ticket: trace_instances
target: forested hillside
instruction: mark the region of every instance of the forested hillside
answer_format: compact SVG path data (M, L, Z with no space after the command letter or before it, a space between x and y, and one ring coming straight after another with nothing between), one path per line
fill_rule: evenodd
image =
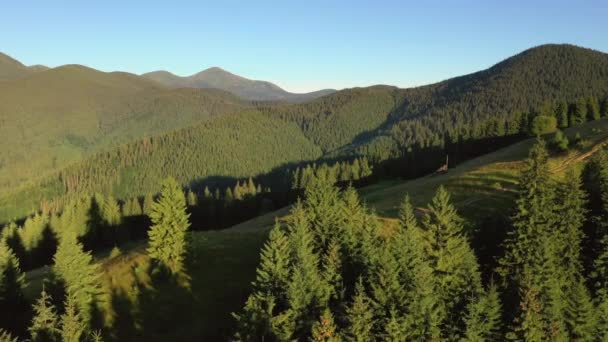
M114 195L122 200L158 191L158 180L167 175L174 175L184 187L229 177L259 176L287 163L297 163L318 159L352 159L363 155L376 165L376 177L413 177L434 170L444 162L446 154L456 163L493 150L529 135L537 135L540 129L562 129L608 115L608 54L568 45L545 45L525 51L486 70L424 87L405 89L383 86L347 89L304 104L257 103L249 104L220 91L185 89L169 90L157 89L158 85L129 74L100 74L107 93L120 92L120 101L101 104L95 120L87 121L80 110L75 111L74 121L66 120L64 107L49 113L50 123L39 119L25 132L20 117L35 119L36 115L14 115L5 125L10 142L3 153L6 188L19 184L33 174L39 175L44 168L28 168L16 175L13 171L24 165L41 165L57 169L83 151L186 126L215 114L237 111L234 115L156 138L140 140L99 154L2 197L2 220L19 218L37 209L41 201L84 192L101 192ZM76 79L81 74L99 73L80 67L65 67L41 73L36 77L51 77L51 72L66 72ZM39 149L40 159L35 152L25 155L36 143L22 144L18 134L46 146L44 140L54 133L55 145ZM68 133L71 123L81 132L105 132L96 139ZM90 98L74 89L82 109L89 108ZM51 157L48 148L63 152L67 157ZM36 85L36 79L31 77L21 82ZM148 141L157 141L150 151ZM55 90L67 97L58 85ZM86 81L77 87L85 89ZM117 76L122 81L115 85ZM280 172L274 176L285 177Z
M483 71L418 88L402 89L387 87L345 90L305 105L267 108L268 113L299 124L307 136L321 146L326 153L339 149L334 155L349 153L370 155L382 159L392 156L400 156L409 149L433 147L440 147L447 143L498 136L521 130L534 115L542 114L556 115L558 101L564 101L571 105L581 101L585 107L589 96L599 105L603 101L602 111L608 111L606 100L608 96L608 55L601 52L569 45L543 45L525 51ZM577 108L560 109L573 112Z
M228 93L216 90L194 90L190 89L172 90L165 89L155 83L135 75L124 73L105 73L77 65L70 65L39 72L24 78L0 83L0 136L4 137L0 154L0 190L8 191L29 181L57 170L96 151L147 136L159 134L189 126L215 115L239 110L247 105L243 101Z

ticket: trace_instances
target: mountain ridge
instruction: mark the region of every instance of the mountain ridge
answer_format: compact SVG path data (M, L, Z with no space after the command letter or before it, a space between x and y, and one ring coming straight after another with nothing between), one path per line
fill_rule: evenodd
M154 80L164 85L172 87L213 88L225 90L245 99L256 101L272 101L303 102L334 93L335 89L324 89L307 93L291 93L270 82L261 80L253 80L232 73L218 66L214 66L191 75L182 77L165 70L161 70L145 73L140 76Z

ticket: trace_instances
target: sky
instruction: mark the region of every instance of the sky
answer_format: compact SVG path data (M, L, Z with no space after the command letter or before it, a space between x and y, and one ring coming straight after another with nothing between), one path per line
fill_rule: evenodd
M126 71L138 74L158 70L168 70L183 77L216 65L244 77L271 81L291 92L304 92L327 88L337 89L382 84L409 87L426 84L484 69L528 48L547 43L568 43L608 52L608 0L488 0L364 1L354 0L160 1L113 0L93 1L0 0L0 50L28 65L41 64L53 67L65 64L82 64L104 71Z

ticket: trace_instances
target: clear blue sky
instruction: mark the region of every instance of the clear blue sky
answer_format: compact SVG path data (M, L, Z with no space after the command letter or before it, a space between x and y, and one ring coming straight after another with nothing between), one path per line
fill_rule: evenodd
M182 75L188 75L211 66L219 66L248 78L269 80L291 91L308 91L323 88L339 88L377 84L390 84L404 87L425 84L486 68L511 55L533 46L546 43L570 43L608 52L608 0L546 0L408 1L309 0L253 1L135 1L131 0L77 1L51 1L5 0L0 9L0 50L27 64L43 64L54 66L71 63L83 64L105 71L121 70L137 73L163 69Z

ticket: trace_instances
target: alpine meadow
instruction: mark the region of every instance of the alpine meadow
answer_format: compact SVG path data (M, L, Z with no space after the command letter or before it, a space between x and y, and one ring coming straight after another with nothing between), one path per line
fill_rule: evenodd
M0 48L0 117L0 342L29 341L332 341L608 341L608 75L607 6L589 1L578 4L539 2L548 14L531 17L534 5L489 3L433 4L381 2L316 2L314 7L265 1L243 4L226 3L124 4L113 0L103 4L28 7L9 5L0 25L13 38ZM35 20L49 32L27 26ZM568 32L558 20L569 16Z

